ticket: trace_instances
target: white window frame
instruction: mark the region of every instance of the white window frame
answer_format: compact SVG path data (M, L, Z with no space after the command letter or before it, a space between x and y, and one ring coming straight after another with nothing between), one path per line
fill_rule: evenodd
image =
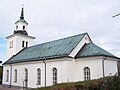
M27 89L28 85L28 69L26 67L25 72L25 86Z
M41 85L41 69L39 67L37 70L37 85Z
M14 74L14 82L17 83L17 69L15 69Z
M53 85L57 84L58 76L57 78L58 74L57 68L54 67L52 70L53 72Z
M84 80L91 80L91 76L90 69L89 67L85 67L84 70Z
M9 80L9 70L7 70L6 73L6 82L10 81Z

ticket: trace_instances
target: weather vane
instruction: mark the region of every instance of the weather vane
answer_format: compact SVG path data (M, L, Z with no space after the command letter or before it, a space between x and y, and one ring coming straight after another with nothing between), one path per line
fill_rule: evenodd
M118 14L117 14L111 17L114 18L120 15L120 13Z
M24 8L24 4L22 4L22 8Z

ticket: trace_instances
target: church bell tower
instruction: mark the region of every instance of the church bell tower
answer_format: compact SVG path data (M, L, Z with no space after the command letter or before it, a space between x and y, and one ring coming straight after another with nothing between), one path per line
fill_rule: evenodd
M24 18L24 8L22 8L21 12L20 19L15 22L15 29L12 35L8 36L7 38L6 36L7 42L7 57L8 59L19 52L21 50L24 48L26 48L33 45L33 41L35 38L36 37L29 36L27 32L27 26L28 24Z

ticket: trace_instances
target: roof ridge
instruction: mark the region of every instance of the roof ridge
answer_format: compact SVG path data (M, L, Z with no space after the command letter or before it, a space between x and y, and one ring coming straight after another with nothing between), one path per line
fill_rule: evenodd
M67 57L71 51L81 40L87 33L81 33L83 34L78 34L76 35L63 38L47 42L32 46L26 48L22 50L20 50L22 51L18 53L7 61L5 64L8 63L10 63L19 62L17 61L21 62L28 61L32 61L32 59L40 59L38 60L47 59L61 57L65 57L65 56Z
M48 42L44 42L39 44L28 47L26 48L28 48L41 45L44 44L45 44L58 41L65 39L71 38L74 37L81 35L84 35L88 33L86 32L87 33L83 33L70 36L58 39L49 41Z

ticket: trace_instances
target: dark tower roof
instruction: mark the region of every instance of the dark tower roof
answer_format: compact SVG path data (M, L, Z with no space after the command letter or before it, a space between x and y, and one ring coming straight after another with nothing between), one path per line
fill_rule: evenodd
M28 35L27 31L23 30L17 30L19 31L14 31L14 34L20 34L27 35L28 37Z
M24 8L22 8L21 13L20 19L16 22L15 23L15 24L19 22L26 23L28 26L28 24L24 19ZM15 29L14 34L21 34L29 36L28 35L28 34L26 30L16 30Z
M24 8L22 8L21 13L20 19L24 19Z
M15 22L15 24L19 22L23 22L27 24L28 26L28 24L24 19L24 8L22 8L21 13L20 19L19 20Z

